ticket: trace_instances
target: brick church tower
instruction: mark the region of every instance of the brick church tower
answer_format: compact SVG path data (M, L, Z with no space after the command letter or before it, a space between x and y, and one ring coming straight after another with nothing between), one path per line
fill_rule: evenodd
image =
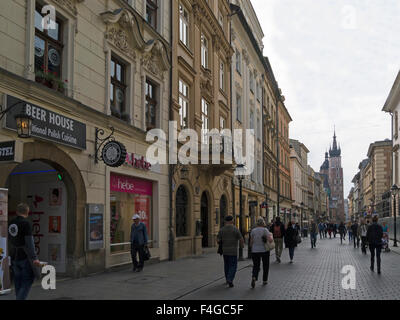
M328 153L325 154L325 160L323 164L320 169L320 173L328 180L324 184L328 186L330 195L329 200L329 210L332 220L338 222L345 221L344 202L343 179L343 169L341 163L341 148L337 146L336 135L334 130L333 144L329 150L329 159L328 157Z

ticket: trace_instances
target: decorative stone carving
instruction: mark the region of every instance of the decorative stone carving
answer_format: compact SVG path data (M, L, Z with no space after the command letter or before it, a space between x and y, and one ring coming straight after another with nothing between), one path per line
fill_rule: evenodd
M136 59L136 55L134 50L130 47L128 37L125 31L117 28L110 28L106 33L105 35L106 39L110 41L119 49L124 53L129 56L135 60Z
M212 37L214 51L218 52L219 50L220 52L221 46L221 41L217 35L215 33Z
M247 51L246 51L244 48L242 52L244 60L246 63L248 65L250 61L249 59L249 55Z
M208 79L206 80L202 80L200 84L200 88L203 96L204 95L205 95L212 99L213 95L213 90L211 81Z
M72 13L76 16L77 15L77 11L76 4L84 2L84 0L53 0L53 2L66 9Z

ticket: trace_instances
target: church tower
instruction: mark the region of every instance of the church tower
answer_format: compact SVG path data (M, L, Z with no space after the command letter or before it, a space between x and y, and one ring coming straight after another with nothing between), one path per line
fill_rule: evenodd
M327 152L325 155L325 160L323 164L320 169L320 171L328 180L330 194L330 198L329 202L330 212L332 220L338 222L345 221L344 202L343 177L343 170L341 162L341 148L337 146L336 133L334 129L333 144L329 150L329 159Z

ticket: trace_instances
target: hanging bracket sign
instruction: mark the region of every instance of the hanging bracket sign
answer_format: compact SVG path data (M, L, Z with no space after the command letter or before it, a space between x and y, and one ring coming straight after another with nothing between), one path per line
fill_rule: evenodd
M111 127L111 134L104 138L100 138L100 135L104 136L104 130L96 128L95 139L95 153L94 157L97 164L101 159L107 166L114 167L118 167L124 164L127 156L127 152L125 146L121 143L115 140L114 136L113 138L114 129L115 128ZM100 148L104 145L104 146L100 153Z

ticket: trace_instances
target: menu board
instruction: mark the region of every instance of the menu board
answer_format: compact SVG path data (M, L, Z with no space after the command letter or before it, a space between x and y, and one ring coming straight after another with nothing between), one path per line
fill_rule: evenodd
M8 227L7 229L8 223L8 189L0 189L0 295L5 294L10 292L11 285L10 280L10 270L9 272L10 259L7 253Z

